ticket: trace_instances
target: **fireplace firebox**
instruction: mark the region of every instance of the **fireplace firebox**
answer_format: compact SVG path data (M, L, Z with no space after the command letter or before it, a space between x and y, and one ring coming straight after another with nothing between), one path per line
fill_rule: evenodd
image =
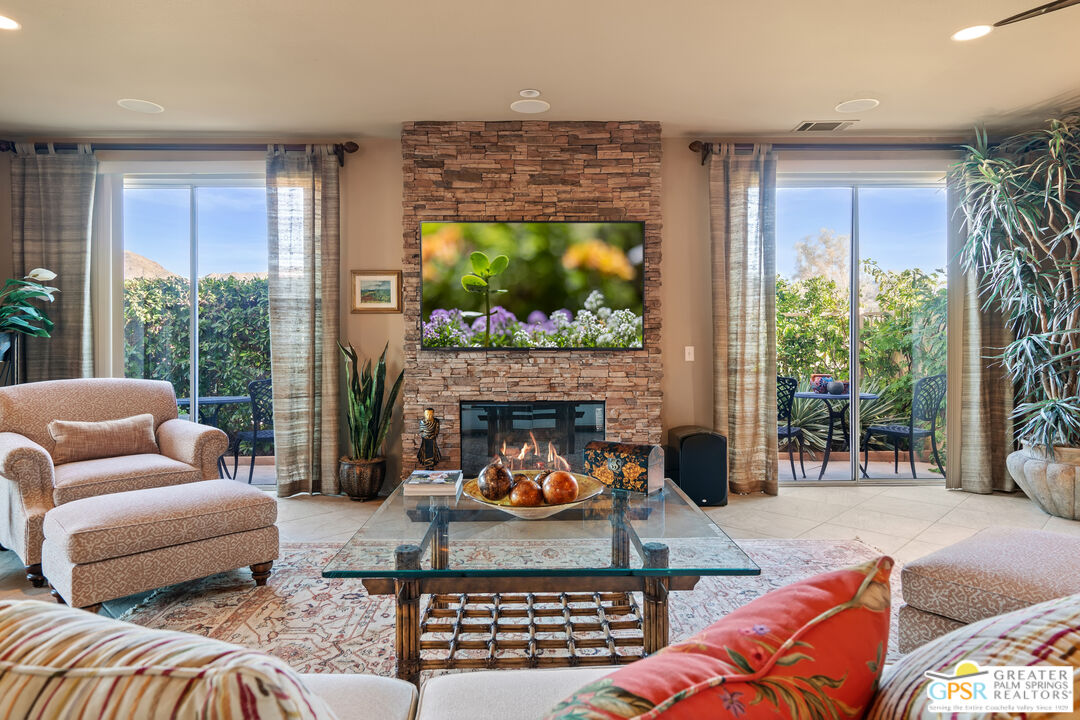
M465 477L475 477L484 466L499 457L510 470L563 469L580 472L583 468L583 449L591 440L605 440L605 403L601 401L533 401L526 402L460 401L460 441L462 470Z

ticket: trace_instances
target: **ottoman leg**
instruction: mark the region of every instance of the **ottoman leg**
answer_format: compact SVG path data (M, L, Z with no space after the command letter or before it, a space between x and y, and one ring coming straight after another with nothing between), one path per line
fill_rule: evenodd
M80 608L81 609L88 612L92 614L98 614L102 607L102 603L96 603L91 605Z
M271 573L273 561L253 564L250 567L252 573L252 577L256 584L256 586L264 586Z
M52 589L50 594L54 598L57 603L62 604L67 604L65 599L54 589Z
M26 574L26 579L36 588L41 588L45 586L45 579L42 573L42 567L40 563L25 566Z

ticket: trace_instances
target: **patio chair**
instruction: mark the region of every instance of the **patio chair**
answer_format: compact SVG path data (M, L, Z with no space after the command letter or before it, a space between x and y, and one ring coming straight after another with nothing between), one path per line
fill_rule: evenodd
M778 424L778 438L787 441L787 448L791 465L793 480L797 480L793 452L793 441L798 440L800 467L802 471L802 478L806 478L803 452L804 444L804 434L802 428L791 426L791 418L795 392L797 391L798 385L797 378L777 376L777 414L778 422L786 422L786 424Z
M944 373L919 379L914 385L911 416L907 425L871 425L865 431L862 446L864 453L864 461L861 468L864 477L867 477L869 442L873 435L883 435L894 447L894 473L898 475L898 459L900 441L907 438L912 478L917 479L914 453L916 439L930 438L934 460L944 479L945 473L936 442L937 417L946 393L946 377ZM929 429L916 426L920 422L930 422Z
M240 443L245 442L249 443L251 450L248 484L252 482L257 446L259 442L274 442L273 416L272 379L262 379L248 383L248 393L251 399L252 431L237 431L235 444L233 448L234 456L234 469L238 462Z

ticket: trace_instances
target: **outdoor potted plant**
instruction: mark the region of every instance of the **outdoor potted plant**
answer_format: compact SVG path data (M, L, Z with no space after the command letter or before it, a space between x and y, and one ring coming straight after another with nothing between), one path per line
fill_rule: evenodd
M338 343L346 364L348 402L347 415L349 430L349 454L339 460L339 480L342 490L353 500L365 501L376 497L385 478L386 462L382 452L384 442L389 429L393 408L403 380L404 371L399 374L384 404L386 372L385 359L388 343L380 356L373 371L370 359L360 367L357 354L351 343L346 347Z
M1014 383L1018 401L1015 409L1016 435L1022 447L1008 456L1007 467L1017 484L1048 514L1080 520L1080 503L1076 502L1080 477L1080 325L1080 118L1074 116L1050 121L1047 128L1016 134L992 146L983 132L954 169L961 184L967 239L961 257L962 266L980 278L985 302L1000 309L1014 340L1003 349L999 357Z
M56 274L44 268L35 268L22 279L8 279L0 290L0 361L7 360L7 354L14 343L16 333L39 337L49 337L53 324L42 310L35 305L33 301L45 301L52 302L58 289L44 284L56 278Z

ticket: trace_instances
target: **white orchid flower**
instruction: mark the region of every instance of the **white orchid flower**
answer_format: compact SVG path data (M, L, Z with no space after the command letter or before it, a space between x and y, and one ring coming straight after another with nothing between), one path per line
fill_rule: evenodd
M57 274L45 268L35 268L26 275L24 279L28 279L37 282L47 282L56 278Z

